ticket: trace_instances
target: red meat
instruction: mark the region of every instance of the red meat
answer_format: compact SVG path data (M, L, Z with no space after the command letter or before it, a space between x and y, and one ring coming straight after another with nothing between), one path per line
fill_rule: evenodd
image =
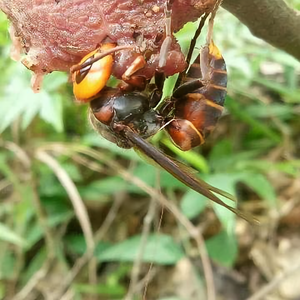
M12 54L13 59L19 59L21 53L27 54L22 61L24 65L35 73L33 85L37 86L43 75L53 71L68 71L71 66L79 62L82 57L93 50L101 43L107 40L112 41L119 45L140 43L150 53L147 67L141 71L147 77L152 77L156 68L159 49L164 37L164 8L165 0L45 0L0 0L0 7L6 14L11 21L11 36L13 41ZM172 30L176 31L189 21L194 21L205 12L212 11L215 0L174 0L172 12ZM176 41L173 41L165 70L166 76L182 71L185 66L184 58ZM124 51L115 56L114 74L119 78L134 58L129 51Z

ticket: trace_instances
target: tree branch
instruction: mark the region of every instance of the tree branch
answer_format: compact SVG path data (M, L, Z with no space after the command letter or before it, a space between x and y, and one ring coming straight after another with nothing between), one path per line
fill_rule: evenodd
M274 46L288 53L300 61L300 37L299 33L300 27L300 13L292 9L282 0L247 0L249 1L241 0L224 0L223 5L224 8L233 14L243 23L249 28L253 35L264 40Z

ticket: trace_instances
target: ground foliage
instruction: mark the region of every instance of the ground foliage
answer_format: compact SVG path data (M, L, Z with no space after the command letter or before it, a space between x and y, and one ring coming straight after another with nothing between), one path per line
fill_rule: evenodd
M220 299L246 299L282 274L284 279L293 270L292 276L280 281L264 299L298 299L300 295L295 282L299 282L299 262L300 190L300 131L300 99L299 79L300 65L295 59L255 38L232 16L222 9L217 16L214 35L216 44L222 49L229 71L229 86L225 113L214 132L203 147L184 153L175 148L166 135L159 132L151 142L169 154L198 170L200 176L210 183L237 196L239 209L249 212L262 222L259 226L249 224L190 190L166 173L146 163L132 150L122 150L106 141L93 132L87 121L87 107L74 104L71 87L66 74L56 72L47 76L40 94L33 94L30 88L30 73L20 64L9 59L8 21L0 14L1 75L0 86L0 246L0 298L15 299L47 299L59 295L56 299L88 299L92 294L100 299L121 299L127 294L133 264L138 259L142 243L144 252L139 269L141 279L151 270L148 285L148 299L204 299L206 285L201 262L194 237L185 228L181 219L154 203L159 190L178 208L183 219L188 218L205 240L208 254L211 258L216 293ZM74 281L67 276L75 274L74 266L91 245L88 227L77 220L84 217L70 198L74 198L74 189L87 208L96 246L93 258L90 262L86 260ZM186 50L197 24L189 24L176 36ZM146 236L147 216L153 218L150 233ZM141 299L145 284L137 285L137 299ZM71 298L61 298L71 283ZM165 86L166 94L170 93L173 82L171 78ZM299 9L300 4L295 0L292 5ZM98 284L92 285L95 272ZM59 175L64 174L66 179L57 180ZM204 41L203 34L199 41L200 46Z

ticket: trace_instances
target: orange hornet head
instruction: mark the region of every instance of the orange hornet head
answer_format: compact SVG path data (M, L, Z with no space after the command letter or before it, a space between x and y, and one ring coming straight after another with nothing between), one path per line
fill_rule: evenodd
M74 72L72 76L73 86L73 92L77 100L83 102L88 102L92 100L94 96L98 94L102 90L106 84L111 74L113 62L113 54L109 54L91 64L84 67ZM79 66L87 63L93 59L97 58L102 53L115 47L116 45L111 43L107 43L88 54L80 61Z

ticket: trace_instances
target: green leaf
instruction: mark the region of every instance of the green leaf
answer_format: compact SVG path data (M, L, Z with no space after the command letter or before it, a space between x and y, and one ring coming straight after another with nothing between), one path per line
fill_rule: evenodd
M0 282L0 299L4 299L6 292L6 288L4 282ZM1 37L0 40L1 42Z
M29 98L31 99L30 102L27 102L27 106L22 115L22 121L21 126L22 130L25 130L30 124L34 118L38 113L39 112L41 107L41 102L39 101L42 101L44 93L42 91L39 98L36 94L36 96ZM31 94L31 90L29 93Z
M234 264L236 260L238 252L238 246L237 241L235 236L231 234L229 234L225 231L221 231L219 234L213 237L206 242L206 246L208 251L209 256L215 261L227 267L232 267Z
M58 132L62 132L63 128L62 115L62 96L56 92L48 92L46 88L43 88L40 93L34 93L30 86L30 77L31 73L21 64L14 64L12 72L14 75L7 85L0 99L0 132L4 131L9 126L18 118L22 118L22 130L26 129L35 116L39 113L42 119L51 124Z
M42 204L44 207L46 211L48 216L47 221L49 226L53 227L57 226L62 223L67 222L74 216L74 212L73 208L70 203L68 198L52 197L42 197L41 200Z
M1 97L0 102L0 132L4 131L7 127L11 125L13 121L15 121L18 117L24 113L30 104L27 99L26 95L28 90L22 86L22 83L18 77L18 79L14 78L11 83L7 86L5 96ZM34 97L33 103L36 104Z
M282 84L263 78L258 78L260 77L256 78L255 77L254 81L260 84L265 86L269 89L274 91L277 92L283 96L286 103L299 103L300 101L299 95L300 91L299 89L293 89L289 88Z
M164 139L163 138L162 143L166 146L179 157L187 162L201 172L206 173L210 172L209 171L209 167L204 157L198 153L192 150L186 152L181 150L174 145L169 139Z
M13 280L13 279L15 275L16 259L15 254L11 251L7 251L7 248L6 251L1 253L0 258L1 267L0 270L0 280ZM3 247L3 243L0 243L1 247L1 249L5 249L7 247ZM2 298L0 298L0 299L4 299Z
M78 189L83 198L87 200L102 201L103 201L105 195L112 195L117 193L121 191L125 191L129 189L130 188L130 184L129 184L121 178L116 176L112 176L114 177L109 177L94 181L90 184L84 187L79 187Z
M86 249L86 242L84 236L81 234L76 234L78 235L72 234L74 235L70 234L65 238L65 242L67 247L71 253L74 253L78 255L82 255L85 253ZM95 251L96 255L101 255L102 252L112 246L111 245L110 243L101 241L96 246L96 247Z
M68 162L62 162L61 165L63 168L74 182L78 182L82 180L83 179L81 173L79 171L78 166L74 164L67 161Z
M186 186L180 182L167 172L163 169L155 165L150 164L142 163L134 170L133 175L137 177L149 185L153 187L155 187L156 183L157 183L157 179L159 179L159 184L161 188L171 188L186 189ZM136 187L134 187L134 190L136 190ZM133 191L132 188L131 191Z
M273 51L272 56L272 60L281 64L281 65L295 69L296 66L300 67L299 66L299 62L297 59L290 55L285 52L281 51ZM297 1L299 0L294 0ZM299 4L298 5L299 7Z
M176 74L174 75L169 77L165 80L163 89L163 93L162 100L172 95L174 89L178 76L178 74ZM158 105L159 105L162 103L160 102Z
M45 93L42 100L41 98L42 104L40 111L40 117L45 121L53 126L56 130L56 131L61 132L63 131L62 110L62 97L56 94L54 94L51 98L49 94Z
M296 178L300 176L300 160L294 159L296 160L291 160L274 163L274 162L269 161L261 159L254 160L254 159L249 160L245 159L240 161L238 166L240 170L244 170L258 172L262 172L264 173L272 171L276 171L283 172Z
M160 173L160 178L159 183L160 181L160 186L164 188L169 189L187 190L189 188L181 182L175 178L165 170L162 170Z
M133 175L149 185L153 187L155 184L157 180L159 172L157 168L152 165L151 165L143 163L136 166L138 167L134 169L133 174Z
M41 200L43 206L46 210L47 214L47 225L53 229L61 224L67 224L74 216L74 211L71 207L69 203L63 198L55 197L50 197L48 198L42 197ZM27 244L27 249L31 248L31 247L44 237L44 232L37 218L33 219L26 227L26 231L23 233L26 238Z
M245 184L250 187L260 196L265 200L267 201L271 208L272 207L278 207L279 204L277 200L276 194L274 188L263 174L255 173L245 173L241 175L239 180Z
M9 43L9 37L8 33L9 23L7 18L5 14L1 11L0 12L0 46L3 46Z
M300 160L294 159L296 160L291 160L280 162L275 164L276 169L281 172L285 172L287 174L294 176L295 178L299 178L300 176Z
M86 243L83 235L82 234L74 235L76 234L71 234L66 237L65 238L65 242L67 246L71 253L82 255L85 253L86 249Z
M164 265L171 265L177 263L184 255L180 247L176 244L171 236L159 234L153 234L148 237L146 244L145 251L143 257L144 262L154 263ZM100 261L134 262L136 260L140 247L141 240L141 236L138 235L124 241L115 245L110 247L97 256Z
M208 200L207 198L192 190L188 190L183 197L181 201L180 207L182 212L187 218L192 219L196 217L202 212L203 212L206 206L207 206Z
M65 86L68 80L68 77L67 73L59 72L54 72L50 74L46 74L48 75L44 77L43 82L43 89L44 89L48 92L52 93L57 91L60 87Z
M13 231L4 224L0 223L0 240L8 242L21 247L25 247L26 245L26 241L20 236Z
M86 134L82 139L82 143L83 143L89 146L99 147L108 150L107 153L109 153L111 157L112 155L110 154L115 154L125 158L128 159L135 161L141 161L141 158L137 155L133 149L123 149L119 147L115 144L107 140L97 133L95 132L91 132L93 133Z
M106 295L105 299L108 296L116 298L117 297L122 297L126 294L126 290L123 286L119 284L112 285L100 284L95 285L97 286L85 284L74 284L75 292L85 294L102 295Z
M227 96L226 101L227 106L231 112L233 114L243 122L251 126L253 129L269 138L273 142L277 143L281 142L281 139L279 134L270 128L269 124L264 124L259 121L248 114L239 103L229 96Z
M235 195L235 186L239 178L239 174L221 173L216 173L218 174L211 175L207 177L207 182L212 185L233 195ZM223 226L229 233L233 232L235 227L236 215L224 207L216 203L212 202L214 210ZM235 207L236 204L224 197L219 195L217 195L222 201L231 206Z
M232 153L232 145L231 141L227 140L222 140L215 144L210 153L208 162L212 169L217 170L228 170L228 169L232 163L233 156Z
M66 192L65 190L59 182L57 178L53 173L47 166L43 165L37 165L36 168L38 167L39 171L39 195L42 197L55 197L58 199L66 196Z
M32 277L38 270L40 270L43 264L47 258L47 254L44 247L42 247L34 256L27 267L26 268L22 273L21 275L22 277L22 282L24 286Z
M285 104L281 104L271 103L268 105L263 104L257 105L250 105L245 108L246 112L253 117L260 118L271 118L276 117L282 119L287 119L291 118L294 113L295 115L294 107L291 105Z

